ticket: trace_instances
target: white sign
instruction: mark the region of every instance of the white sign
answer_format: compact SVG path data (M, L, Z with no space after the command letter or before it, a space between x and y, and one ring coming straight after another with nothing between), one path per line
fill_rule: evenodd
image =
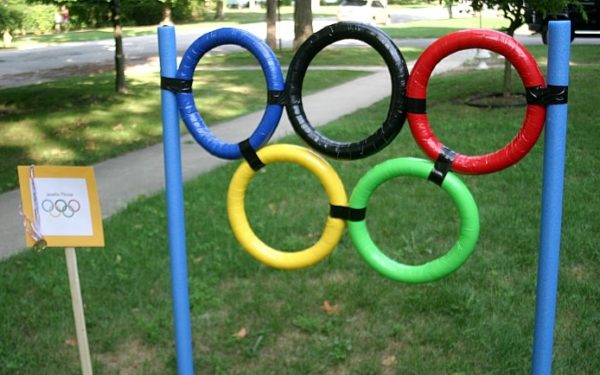
M94 174L92 167L67 166L18 166L19 182L21 193L22 214L24 221L26 246L71 247L104 247L104 239L101 212Z
M40 230L42 235L59 236L91 236L93 233L87 186L86 180L82 178L34 178L35 190L32 184L32 200L34 191L36 192L37 206L40 222Z

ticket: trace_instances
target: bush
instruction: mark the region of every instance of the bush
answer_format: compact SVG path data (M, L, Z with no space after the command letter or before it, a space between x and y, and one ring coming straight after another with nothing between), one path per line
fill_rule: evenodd
M21 29L22 25L23 13L13 7L5 6L0 6L0 33L7 31L11 33L16 30Z
M172 11L174 22L178 23L192 21L196 21L201 20L204 14L204 4L197 1L184 0L186 1L179 1Z
M14 4L8 5L0 6L0 32L7 31L14 34L17 30L23 33L41 34L53 31L54 25L54 15L56 8L51 5L35 5Z
M56 11L56 7L49 5L31 5L26 7L26 11L23 11L22 28L26 33L41 34L51 32L54 28L54 15Z
M14 35L16 31L26 34L27 33L40 34L52 32L54 28L54 15L58 8L52 5L27 5L22 1L7 5L0 0L0 35L6 30ZM102 1L81 1L68 4L70 15L69 20L71 29L93 28L111 26L110 9L108 2ZM121 4L121 16L123 25L155 25L160 23L163 18L164 4L157 0L123 0ZM202 4L198 1L192 0L179 0L172 6L172 17L175 22L197 21L203 14Z
M69 19L71 24L71 29L93 28L106 26L110 26L110 13L108 3L101 2L91 3L83 3L77 2L69 5L70 15Z
M163 4L158 1L136 0L121 1L121 9L122 23L125 25L155 25L160 23L163 18Z

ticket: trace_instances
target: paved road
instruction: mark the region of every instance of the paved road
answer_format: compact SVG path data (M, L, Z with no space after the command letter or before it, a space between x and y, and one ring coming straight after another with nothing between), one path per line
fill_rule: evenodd
M68 43L58 45L20 50L0 50L0 88L29 84L50 80L66 73L75 72L85 66L112 66L114 59L114 39L100 41ZM123 43L128 65L141 65L156 61L158 48L156 35L124 38ZM177 48L180 55L197 37L215 28L205 27L194 30L180 28L176 30L177 36ZM280 36L285 47L290 46L293 39L293 22L285 21L280 23ZM264 23L257 23L236 26L252 33L263 40L266 36L266 28ZM319 29L334 22L334 19L319 19L314 22L315 29ZM236 48L231 46L226 46L215 49L215 51Z
M41 82L79 73L86 73L85 69L96 68L112 69L114 58L114 41L112 39L103 41L70 43L44 47L40 47L23 50L0 50L0 88L10 87ZM142 65L156 62L157 48L157 39L155 35L124 38L124 48L129 66ZM428 19L447 19L447 11L441 7L431 7L423 9L404 9L400 12L392 13L392 22L397 23ZM203 27L193 30L177 28L177 45L180 55L191 42L212 28ZM278 27L278 34L283 46L290 46L293 39L293 21L281 21ZM263 40L266 36L266 28L264 22L235 26L245 29ZM406 46L425 47L431 43L433 39L403 39L398 41L399 45ZM541 44L541 38L536 35L531 35L525 30L524 34L517 35L517 39L525 45ZM313 24L315 31L335 22L335 17L315 19ZM578 39L574 42L580 44L588 43L599 44L600 38L588 39ZM224 46L219 49L231 49L231 46Z
M39 47L22 50L0 50L0 88L12 87L46 81L70 75L85 73L97 68L111 70L114 65L114 41L110 39L101 41L69 43L44 47ZM124 38L124 47L128 66L143 65L156 62L157 48L157 39L155 35ZM433 19L448 18L445 9L438 7L424 9L408 9L393 15L392 20L397 23L423 19ZM191 42L212 28L205 27L193 30L177 28L177 45L180 55ZM283 46L290 46L293 39L293 21L281 21L278 27L278 34ZM235 26L245 29L263 40L266 36L266 28L264 23L257 23ZM402 40L400 45L425 47L433 41L429 39L419 39L417 40ZM315 19L313 25L316 31L337 21L333 17ZM523 42L540 44L539 38L533 37L523 37ZM231 49L233 46L224 46L219 49Z

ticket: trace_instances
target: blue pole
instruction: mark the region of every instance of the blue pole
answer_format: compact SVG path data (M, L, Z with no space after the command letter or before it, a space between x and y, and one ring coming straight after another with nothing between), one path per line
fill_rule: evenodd
M163 122L164 162L169 243L171 264L172 296L178 375L184 375L193 374L193 364L192 341L186 254L185 227L180 141L179 119L175 94L163 89L161 93L162 118ZM175 28L171 26L158 27L158 39L161 77L175 78L177 69L177 59Z
M555 320L559 265L564 179L564 169L566 149L567 117L567 104L548 105L547 111L544 144L543 186L539 257L536 298L536 312L535 321L532 366L532 375L544 375L551 374L552 368L553 341ZM547 81L548 85L568 86L569 78L570 43L570 21L550 21L548 38L549 44Z

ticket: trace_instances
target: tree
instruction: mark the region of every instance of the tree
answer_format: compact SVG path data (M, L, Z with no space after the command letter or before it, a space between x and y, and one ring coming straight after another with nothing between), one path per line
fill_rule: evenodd
M533 10L538 10L552 14L555 14L567 6L568 3L573 2L573 0L529 0L526 2L523 0L472 0L472 8L476 11L481 11L485 6L489 8L498 8L503 12L503 16L509 21L509 26L502 31L513 37L516 30L525 24L525 9L528 7ZM506 59L505 63L503 91L505 97L510 96L512 67L510 62Z
M455 0L440 0L440 4L443 4L444 6L447 10L449 19L453 19L453 12L452 8L454 4Z
M216 5L215 20L223 20L225 19L224 10L224 0L217 0Z
M311 0L296 0L294 7L294 35L293 48L296 49L307 39L313 34L312 21L312 15Z
M266 14L267 28L267 33L266 42L273 50L277 48L276 26L277 18L277 10L278 0L267 0L266 6L267 8Z
M8 6L4 6L0 4L0 32L5 49L11 46L12 38L12 33L21 26L23 16L21 12L13 8Z
M163 19L161 23L165 25L169 25L173 24L172 19L172 9L173 5L171 0L159 0L164 4L163 9Z
M118 93L123 94L127 93L125 74L125 57L123 49L122 38L121 18L120 11L120 0L110 0L111 20L113 24L115 43L115 74L116 72L115 88Z
M70 6L79 5L86 8L90 4L100 7L110 12L110 20L113 26L113 31L115 42L115 88L117 93L127 93L126 83L124 69L125 71L125 57L122 40L121 13L121 0L71 0L67 2L63 0L25 0L30 3L40 3L53 4L57 6L65 5Z

